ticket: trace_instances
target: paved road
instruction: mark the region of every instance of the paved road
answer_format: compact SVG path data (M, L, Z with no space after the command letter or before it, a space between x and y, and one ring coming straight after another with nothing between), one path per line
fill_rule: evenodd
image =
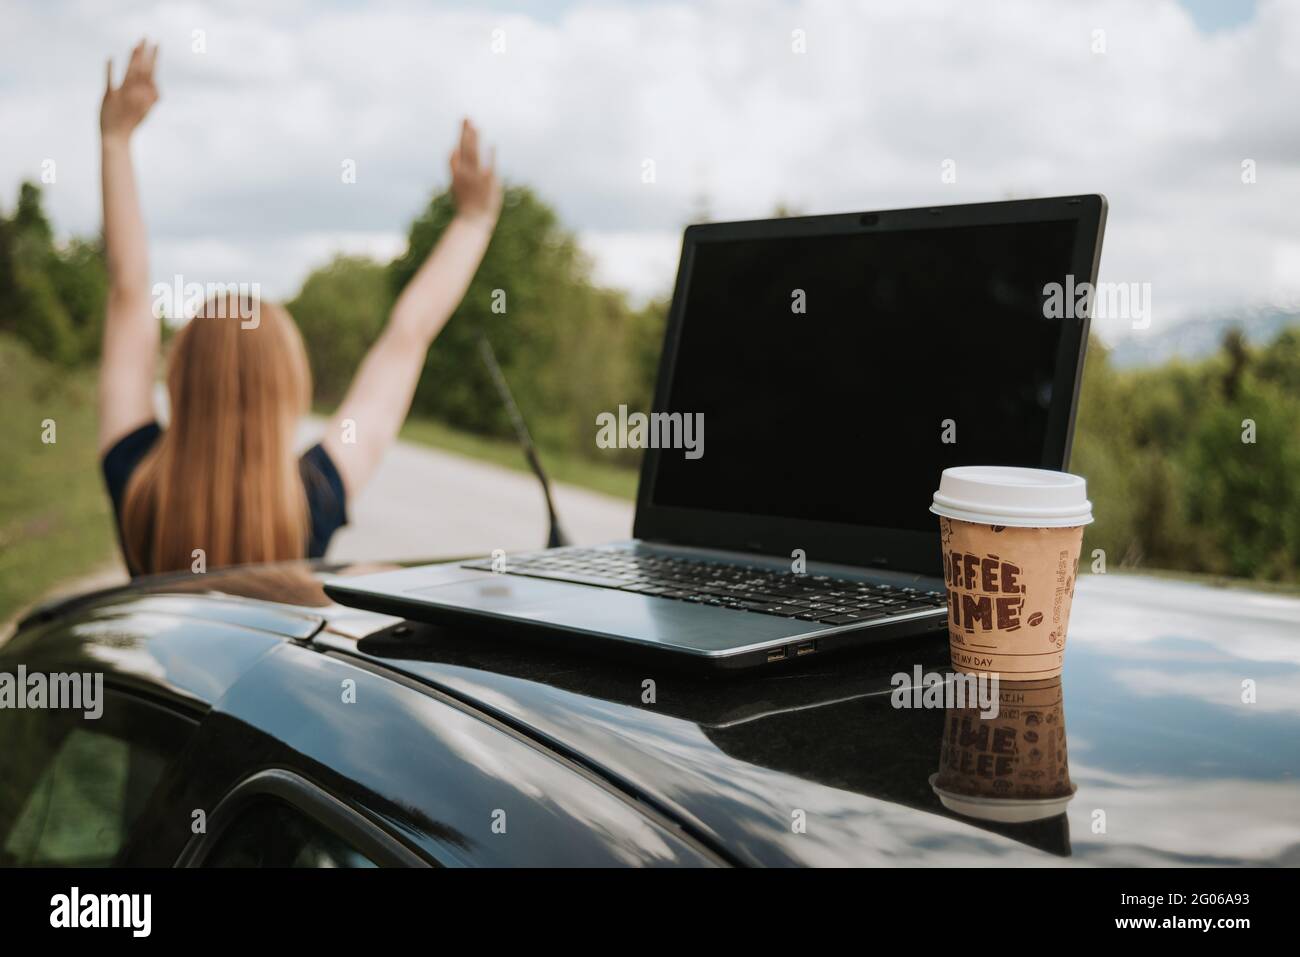
M519 472L423 446L398 441L388 452L373 480L349 509L350 524L334 536L327 557L340 560L394 560L489 553L496 548L513 551L544 547L547 528L545 505L540 487L530 473ZM563 525L575 544L592 544L631 536L633 507L630 502L562 484L555 489L556 503ZM314 420L304 426L304 442L312 442L324 424Z

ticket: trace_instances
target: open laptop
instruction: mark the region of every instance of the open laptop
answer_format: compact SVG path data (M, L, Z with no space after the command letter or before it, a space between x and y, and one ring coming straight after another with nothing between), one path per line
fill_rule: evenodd
M1087 336L1089 299L1078 296L1083 283L1095 284L1106 212L1104 196L1083 196L690 226L686 232L658 376L652 421L639 438L662 446L645 450L632 540L594 547L574 547L424 566L328 582L324 590L339 603L432 622L469 622L490 626L493 634L587 643L595 650L643 654L717 668L769 666L856 645L941 629L947 619L937 522L928 509L943 468L971 463L1066 468ZM634 445L635 418L610 409L602 421ZM1058 310L1044 308L1059 283Z

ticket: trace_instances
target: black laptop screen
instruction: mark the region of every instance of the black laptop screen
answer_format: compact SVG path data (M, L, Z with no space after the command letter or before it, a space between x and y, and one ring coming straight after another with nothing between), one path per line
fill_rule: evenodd
M931 530L935 520L927 509L943 468L961 464L1042 465L1063 322L1043 317L1044 285L1064 281L1073 261L1076 222L1049 221L788 238L699 241L694 250L667 412L703 413L703 455L694 459L673 448L659 452L650 498L654 505L902 529Z

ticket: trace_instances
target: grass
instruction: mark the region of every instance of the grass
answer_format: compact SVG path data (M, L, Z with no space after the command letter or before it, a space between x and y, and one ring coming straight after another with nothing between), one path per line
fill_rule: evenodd
M528 471L528 465L518 445L512 442L482 436L458 430L437 421L413 417L408 419L401 432L402 439L520 471ZM639 471L631 467L597 463L570 453L539 450L543 465L551 481L569 484L631 501L635 499Z
M115 541L108 500L99 472L97 452L95 380L90 372L61 370L32 355L23 344L9 336L0 336L0 406L5 412L0 430L0 458L5 470L0 486L0 625L61 583L85 576L114 560ZM54 443L42 442L47 419L53 422Z

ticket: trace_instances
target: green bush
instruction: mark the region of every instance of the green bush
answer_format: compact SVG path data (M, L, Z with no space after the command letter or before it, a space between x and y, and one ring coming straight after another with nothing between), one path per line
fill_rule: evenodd
M23 182L15 212L10 218L0 217L0 332L13 333L39 355L66 367L92 361L98 354L107 283L100 243L75 239L61 248L53 242L52 231L42 209L39 187Z
M1072 470L1087 477L1096 519L1085 535L1085 564L1095 547L1105 550L1108 562L1292 582L1300 580L1300 410L1296 386L1300 381L1300 335L1292 328L1262 349L1249 349L1239 336L1230 335L1219 352L1199 363L1174 362L1162 367L1121 373L1110 368L1104 347L1092 343L1082 389ZM1254 422L1254 442L1243 441L1245 420Z
M1204 534L1192 561L1210 571L1237 576L1286 581L1300 580L1300 444L1297 440L1297 425L1300 421L1300 401L1269 382L1252 377L1242 383L1237 397L1207 411L1184 455L1189 521ZM1242 440L1253 426L1253 441Z
M316 400L322 403L337 403L342 397L365 351L378 335L386 320L391 302L387 272L383 266L365 258L340 256L309 275L298 294L287 306L302 332L312 369Z

